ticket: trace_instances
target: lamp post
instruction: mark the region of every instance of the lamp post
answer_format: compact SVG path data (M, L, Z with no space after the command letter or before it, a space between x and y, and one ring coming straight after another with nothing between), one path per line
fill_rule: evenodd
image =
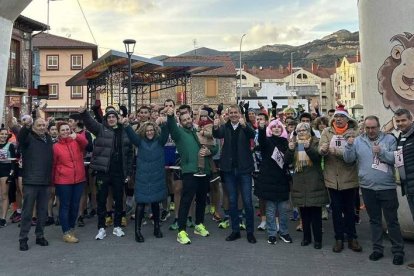
M242 101L242 88L241 90L242 84L242 68L241 51L243 38L248 34L243 34L241 37L240 42L239 59L239 100ZM237 102L238 104L238 101Z
M131 68L131 57L134 51L136 41L132 39L125 39L123 42L125 46L125 50L127 55L128 55L128 98L128 111L130 115L131 113L131 106L132 102L131 98L132 88L131 79L132 75Z

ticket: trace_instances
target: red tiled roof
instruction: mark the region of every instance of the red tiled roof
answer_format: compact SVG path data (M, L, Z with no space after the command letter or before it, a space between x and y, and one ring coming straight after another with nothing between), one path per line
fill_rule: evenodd
M232 60L229 56L176 56L174 57L168 57L167 60L172 62L176 61L183 62L193 62L197 61L204 62L216 62L214 63L220 62L224 64L222 67L217 68L200 73L196 74L198 76L227 76L236 77L236 70Z
M267 79L282 79L291 74L287 68L280 69L278 68L262 68L262 69L254 67L255 68L245 68L244 71L252 75L253 75L262 80Z
M328 78L337 71L336 70L333 66L332 68L321 67L319 65L315 72L314 71L313 73L311 68L305 68L303 69L321 78Z
M93 52L93 59L96 60L97 58L97 45L90 43L85 42L67 38L54 35L46 33L40 33L33 36L32 43L33 43L33 47L41 49L91 49Z

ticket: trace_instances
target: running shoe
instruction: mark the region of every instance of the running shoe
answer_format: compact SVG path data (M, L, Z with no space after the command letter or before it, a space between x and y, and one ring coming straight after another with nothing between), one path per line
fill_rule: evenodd
M275 236L269 236L268 239L267 243L268 241L268 243L273 245L277 243L277 240Z
M127 219L124 215L121 219L121 226L123 227L127 227L128 221L127 223Z
M55 221L53 217L49 216L46 221L45 223L45 227L46 226L54 225L55 223Z
M164 209L161 211L161 215L160 220L164 222L165 221L170 217L170 212Z
M194 228L195 224L193 222L191 217L188 217L187 219L186 226L189 228Z
M219 213L217 212L215 212L212 217L212 220L217 222L221 222L222 219Z
M196 173L192 175L196 177L204 177L207 175L205 173L200 170Z
M211 206L210 205L209 212L212 216L215 212L216 211L215 206Z
M21 213L18 213L18 211L14 217L13 216L12 223L17 223L21 221Z
M106 230L104 228L100 228L97 235L96 235L95 239L97 240L101 240L105 238L106 236Z
M169 206L169 210L172 211L176 210L175 209L175 203L174 202L170 202Z
M78 227L84 227L85 225L84 219L83 216L79 216L77 221L78 225Z
M191 240L188 237L188 233L187 235L186 231L183 230L181 231L177 234L177 242L179 242L181 244L191 244Z
M242 221L240 221L239 228L241 230L246 230L246 226L244 222Z
M178 230L178 221L176 218L173 223L169 226L169 230L175 231Z
M121 227L114 227L113 231L113 235L118 236L116 237L121 237L125 236L125 234L122 229Z
M6 226L7 226L6 219L0 219L0 228L2 228Z
M228 217L225 217L218 225L219 228L222 229L226 229L230 227L230 222Z
M107 227L112 225L113 223L113 221L112 216L106 216L105 219L105 224Z
M286 243L292 243L293 241L289 234L282 235L280 234L279 236L281 240L285 242Z
M258 225L257 229L260 231L265 231L266 229L266 221L260 221L262 222Z
M208 232L203 224L197 224L199 225L195 225L194 234L200 235L201 236L206 237L210 235L209 232Z

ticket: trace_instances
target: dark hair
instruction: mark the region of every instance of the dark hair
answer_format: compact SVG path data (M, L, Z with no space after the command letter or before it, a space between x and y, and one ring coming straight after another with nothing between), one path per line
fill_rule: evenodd
M146 105L142 105L142 107L141 105L137 111L138 112L139 112L143 109L149 110L147 111L150 112L151 110L151 108L150 107Z
M168 102L172 102L175 107L175 101L172 99L167 99L164 101L164 105L165 107L165 103Z
M260 113L256 116L264 116L265 120L268 121L269 120L269 116L267 114L263 113Z
M178 110L187 109L189 112L190 114L190 116L192 111L190 106L186 104L182 104L184 105L180 105L178 109Z
M50 130L50 128L54 126L56 126L56 124L54 123L50 123L47 128L49 132Z
M408 119L412 119L412 116L409 110L401 108L397 110L394 113L395 116L399 116L406 115Z
M312 117L310 113L306 112L305 112L301 114L299 118L299 120L300 122L302 118L307 118L311 121L312 121Z
M64 121L60 121L56 123L56 125L58 132L60 131L60 127L64 125L68 125L69 126L68 122Z
M378 117L374 115L371 115L364 118L364 124L365 126L365 122L368 120L375 120L377 123L377 127L381 127L380 126L379 118Z
M335 113L336 110L334 109L330 109L329 108L328 113Z

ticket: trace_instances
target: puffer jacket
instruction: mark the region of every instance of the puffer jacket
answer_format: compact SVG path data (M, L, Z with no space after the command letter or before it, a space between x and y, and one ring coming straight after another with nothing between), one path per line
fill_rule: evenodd
M343 158L343 151L339 151L333 154L329 152L326 154L322 154L320 149L322 144L326 143L329 145L334 135L337 135L334 128L332 124L334 120L331 121L331 126L324 129L321 135L319 143L319 151L324 157L324 178L326 187L329 188L339 190L344 190L359 187L358 178L358 171L356 162L346 163ZM351 132L358 133L358 125L356 121L351 118L348 122L348 130L342 135L345 136Z
M150 140L143 138L136 134L130 126L126 127L126 132L130 140L137 148L138 152L136 160L135 186L134 193L136 203L147 203L160 202L166 198L168 194L165 176L164 155L164 145L168 139L169 134L167 126L165 124L161 126L161 135L153 138L155 139Z
M321 157L318 151L318 139L313 136L309 148L305 150L312 162L312 166L304 167L303 171L293 173L293 183L291 192L292 202L294 206L303 207L321 207L329 202L327 192L324 184L322 170L320 165L321 161ZM295 159L295 154L297 151L297 146L295 150L288 149L285 154L285 163L294 165Z
M273 136L271 137L266 137L266 129L259 128L258 137L262 159L260 166L260 172L255 182L255 195L261 199L280 202L289 200L289 196L290 186L289 182L291 178L289 174L287 164L285 164L282 169L272 157L272 155L276 147L282 155L284 154L288 148L288 142L286 138Z
M52 138L47 133L45 136L45 141L30 129L26 127L22 127L18 136L19 147L21 152L23 167L22 169L23 185L34 185L49 186L51 183L53 156L53 145Z
M403 153L404 165L401 169L405 170L404 171L404 177L401 177L402 195L414 195L414 129L414 123L411 128L412 128L407 135L400 134L398 138L398 149L402 149ZM402 174L400 171L400 177Z
M88 142L85 136L85 132L76 135L76 139L72 139L71 137L65 138L59 138L58 142L53 145L53 160L52 183L57 185L62 184L77 184L86 181L84 164L83 161L84 152Z
M92 155L90 166L91 169L99 172L108 173L115 139L115 134L112 128L107 125L105 121L101 124L94 120L89 113L85 111L86 112L80 113L81 118L83 121L87 130L91 132L95 137L95 144ZM132 146L124 129L121 123L116 126L122 129L122 172L124 178L131 175L132 167L133 154L132 150Z

